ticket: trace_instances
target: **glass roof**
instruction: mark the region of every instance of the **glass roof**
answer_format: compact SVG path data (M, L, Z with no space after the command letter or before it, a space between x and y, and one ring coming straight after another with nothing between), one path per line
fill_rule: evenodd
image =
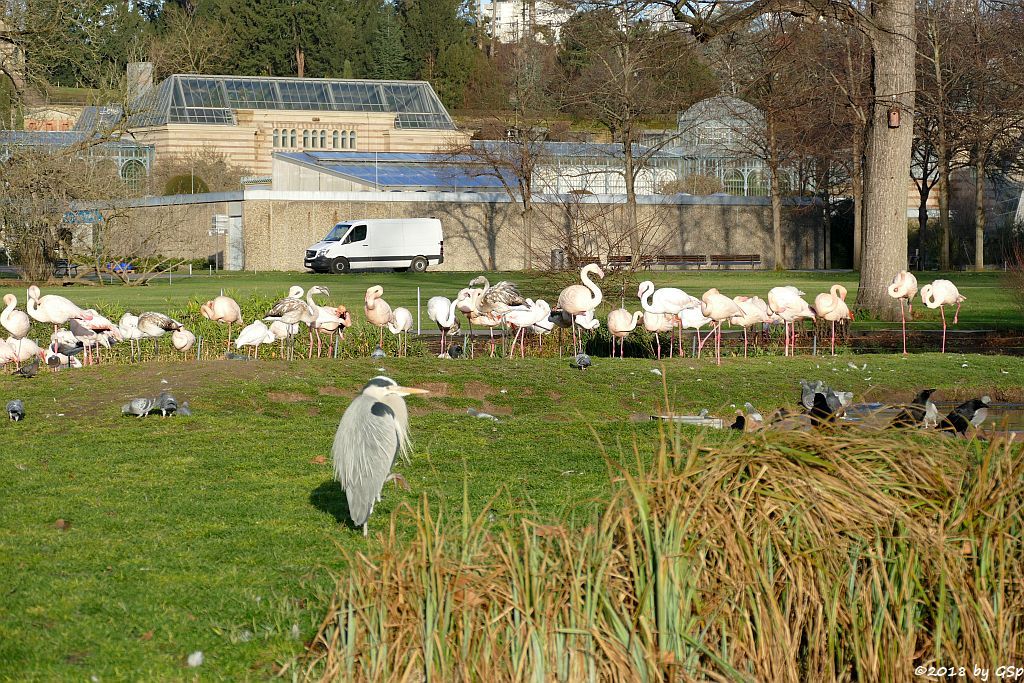
M411 189L493 191L503 191L503 184L491 171L481 168L474 170L479 164L454 163L452 159L439 154L413 153L369 153L350 152L346 153L279 153L275 156L313 164L325 170L384 190L395 189ZM514 176L506 173L506 181L515 184Z
M131 117L133 127L155 126L170 123L188 123L236 125L235 110L242 109L329 111L396 113L395 127L402 129L455 129L454 124L430 84L425 82L214 76L176 74L169 77L135 103Z

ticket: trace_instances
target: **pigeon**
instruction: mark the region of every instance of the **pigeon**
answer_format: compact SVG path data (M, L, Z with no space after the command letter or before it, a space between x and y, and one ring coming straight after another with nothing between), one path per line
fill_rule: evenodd
M449 346L447 351L448 357L454 359L463 357L464 353L463 348L459 345L453 344Z
M738 411L734 422L730 425L730 429L741 431L745 431L746 420L743 414L739 411Z
M244 361L250 360L246 356L242 355L232 352L227 352L225 355L225 359L229 360Z
M762 425L764 421L763 417L757 409L749 402L744 402L744 409L747 414L747 418L753 422L758 426Z
M483 419L489 419L496 422L499 421L497 417L488 413L479 411L471 407L467 409L467 414L471 416Z
M820 381L813 383L806 381L808 380L801 379L799 381L801 385L801 397L800 402L806 410L812 410L814 403L814 396L820 389L821 383Z
M162 391L158 397L154 402L153 411L160 410L162 417L166 417L169 414L173 415L178 408L176 399L166 391Z
M892 427L914 427L921 423L925 418L928 405L930 402L930 396L937 390L933 388L922 390L916 395L911 404L904 407L892 421Z
M19 399L9 400L6 407L10 420L15 421L20 421L24 419L25 413L23 401Z
M178 407L174 415L188 417L192 416L188 401L183 401Z
M983 424L988 414L988 407L991 401L990 397L986 395L963 403L955 408L940 422L939 429L943 431L954 431L960 434L965 434L969 425L977 427Z
M371 354L371 358L376 359L383 358L387 356L386 352L379 345Z
M134 415L141 419L150 413L153 409L154 405L154 400L147 398L134 398L128 403L122 406L122 415Z
M824 393L814 393L813 406L809 412L812 426L818 428L835 423L836 415L835 411L826 397Z
M23 366L11 374L18 376L28 378L35 377L38 373L40 365L38 356L34 356L31 363Z
M577 369L584 370L592 366L592 362L590 358L587 354L579 353L570 364L570 367Z

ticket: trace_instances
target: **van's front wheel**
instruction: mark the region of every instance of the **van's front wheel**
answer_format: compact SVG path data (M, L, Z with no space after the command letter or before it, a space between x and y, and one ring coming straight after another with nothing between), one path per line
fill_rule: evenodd
M337 257L331 263L331 272L335 274L344 274L349 272L351 267L349 260L343 257Z
M418 273L422 273L426 271L428 266L428 262L425 258L421 257L415 257L411 262L409 268L412 272Z

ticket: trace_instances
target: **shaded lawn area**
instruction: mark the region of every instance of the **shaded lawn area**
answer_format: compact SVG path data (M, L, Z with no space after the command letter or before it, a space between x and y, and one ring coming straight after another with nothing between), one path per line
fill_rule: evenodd
M1024 360L1005 357L921 354L910 357L862 356L726 359L722 366L687 358L656 366L652 361L597 359L589 372L570 371L564 359L445 361L429 358L280 363L223 361L106 366L24 380L0 376L1 395L25 400L28 420L2 426L0 513L0 657L4 675L18 680L186 678L185 657L196 649L205 653L202 675L230 679L265 677L280 663L300 653L325 611L334 573L340 572L338 547L373 548L390 512L425 495L433 507L446 506L449 524L458 524L465 481L474 512L489 504L498 519L531 510L544 519L587 519L610 488L607 457L634 463L633 448L648 458L658 443L660 424L643 417L659 408L665 394L678 412L729 415L747 399L764 412L796 402L798 377L820 378L865 400L906 401L923 385L940 387L936 399L959 400L988 392L996 400L1021 400ZM343 493L333 482L328 453L339 418L353 395L379 369L402 383L431 389L430 396L409 400L415 447L411 464L400 466L413 490L386 489L371 521L369 540L347 526ZM165 387L192 404L193 418L121 418L118 408L132 395L154 395ZM498 415L497 423L465 415L469 406ZM742 438L727 431L705 433L709 441ZM59 518L71 525L64 531L54 525ZM651 369L664 368L667 383Z

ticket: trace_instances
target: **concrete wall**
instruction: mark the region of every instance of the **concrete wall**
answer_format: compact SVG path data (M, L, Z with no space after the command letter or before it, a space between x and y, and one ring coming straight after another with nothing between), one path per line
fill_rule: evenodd
M519 206L502 195L462 193L318 193L248 190L242 206L245 241L245 267L266 270L301 270L305 247L319 241L336 222L357 218L438 217L444 226L446 260L441 270L519 269L528 264L543 268L549 263L551 250L565 245L568 233L574 243L584 245L583 252L600 255L631 253L628 236L621 230L626 221L620 198L593 195L567 201L550 198L538 201L529 230L522 225ZM637 216L643 251L686 254L760 253L764 267L774 267L771 231L771 213L767 198L665 196L641 198ZM820 213L813 206L787 206L783 212L786 268L824 268Z

